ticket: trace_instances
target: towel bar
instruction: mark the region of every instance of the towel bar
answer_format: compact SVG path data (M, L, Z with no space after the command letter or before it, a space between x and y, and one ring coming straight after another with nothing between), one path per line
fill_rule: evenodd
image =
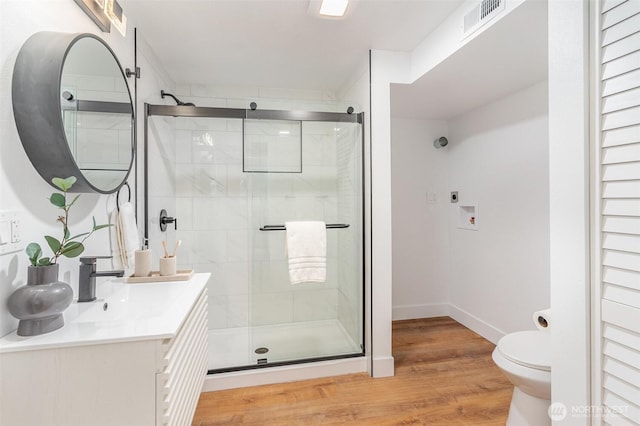
M265 226L259 228L260 231L279 231L286 230L286 229L285 225L263 225ZM351 225L347 224L326 224L326 228L329 229L343 228L347 228Z

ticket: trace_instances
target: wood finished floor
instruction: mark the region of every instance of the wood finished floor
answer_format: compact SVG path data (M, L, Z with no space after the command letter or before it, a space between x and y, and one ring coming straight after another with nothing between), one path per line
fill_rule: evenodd
M260 386L205 393L201 395L193 422L194 426L227 425L475 425L505 425L513 387L490 358L494 345L448 317L393 322L393 355L395 359L395 377L373 379L363 373L273 385Z

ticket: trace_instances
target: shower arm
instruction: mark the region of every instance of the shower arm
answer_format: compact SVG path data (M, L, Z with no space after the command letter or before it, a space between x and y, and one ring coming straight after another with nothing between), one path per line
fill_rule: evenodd
M166 95L167 96L171 97L175 101L178 106L196 106L192 103L185 103L179 100L177 97L170 93L166 92L163 90L161 90L161 98L164 99Z

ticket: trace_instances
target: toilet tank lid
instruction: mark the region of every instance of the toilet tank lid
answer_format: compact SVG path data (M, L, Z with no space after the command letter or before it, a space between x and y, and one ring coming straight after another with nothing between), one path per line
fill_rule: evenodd
M497 346L500 352L508 359L518 364L535 369L550 371L551 361L550 333L545 331L521 331L512 333L506 335L500 339Z

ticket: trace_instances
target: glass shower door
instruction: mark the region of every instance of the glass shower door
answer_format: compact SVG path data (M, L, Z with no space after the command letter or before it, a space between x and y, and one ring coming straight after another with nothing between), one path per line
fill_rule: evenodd
M249 174L250 231L251 251L249 288L251 356L253 364L268 364L361 355L363 338L362 193L362 139L359 124L326 122L301 122L300 126L301 156L300 173L270 171ZM283 225L289 221L323 221L328 224L342 224L346 227L327 228L327 278L325 283L309 282L290 284L285 244L286 230L264 230L270 226ZM282 155L290 166L298 154L287 150L295 149L296 143L277 141L283 134L289 137L297 125L266 122L253 132L263 133L259 151L266 158L265 162L273 169Z
M249 221L248 176L242 172L242 119L204 117L168 118L175 127L175 164L174 168L175 214L179 221L175 237L182 240L180 263L199 272L211 272L211 277L208 283L209 309L209 356L208 369L213 370L230 370L248 365L252 362L249 352L249 271L250 248L249 243ZM157 167L163 162L154 160L153 167ZM170 227L168 232L159 237L164 238L173 231ZM163 204L167 199L160 199Z

